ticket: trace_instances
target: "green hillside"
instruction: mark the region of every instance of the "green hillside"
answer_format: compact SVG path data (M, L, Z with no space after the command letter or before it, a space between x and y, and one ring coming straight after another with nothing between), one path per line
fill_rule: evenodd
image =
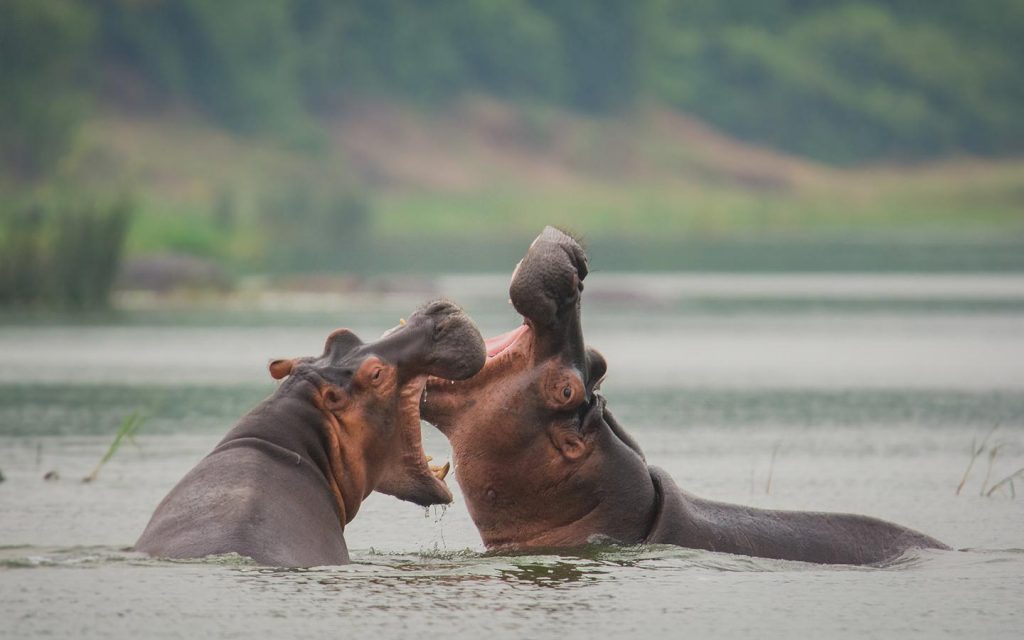
M1024 268L1024 160L948 160L922 165L839 169L734 140L694 120L663 109L641 111L631 116L593 117L566 111L535 112L488 99L467 99L440 113L376 102L324 123L323 151L312 155L230 133L186 114L139 119L111 113L84 126L80 151L66 167L79 183L99 188L113 176L129 177L140 197L140 213L128 242L133 255L165 251L210 257L244 272L343 269L383 271L506 269L543 225L555 223L583 234L592 245L612 244L615 268L659 268L916 268L969 269Z
M680 108L739 138L831 162L918 158L958 152L1000 156L1024 151L1024 85L1018 78L1024 63L1024 1L990 0L980 3L915 0L734 0L636 0L632 2L560 0L189 0L2 0L0 90L0 146L23 173L39 172L58 154L61 138L73 125L79 100L113 98L146 109L185 101L222 125L239 132L271 131L296 144L316 145L316 124L308 116L335 111L359 96L441 107L467 94L482 93L517 102L601 113L621 112L651 101Z
M639 0L635 2L554 0L47 0L0 0L0 241L11 266L0 285L34 293L38 279L57 262L70 279L126 232L126 255L135 262L159 254L190 258L227 275L329 270L385 271L506 269L537 229L552 222L578 231L595 247L606 247L608 267L634 269L1024 269L1024 82L1024 0L984 2L747 0ZM77 225L98 226L88 251L62 252ZM118 261L108 259L101 280L108 283ZM112 221L104 222L104 206L117 201Z

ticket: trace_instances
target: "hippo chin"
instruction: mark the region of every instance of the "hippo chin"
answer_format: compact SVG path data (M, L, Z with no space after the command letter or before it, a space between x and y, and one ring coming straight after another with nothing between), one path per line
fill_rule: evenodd
M647 464L639 446L616 421L596 390L607 369L604 357L584 344L580 320L581 296L588 266L584 251L573 238L550 226L535 240L514 272L510 287L511 301L525 321L519 328L487 341L487 362L476 376L456 383L430 379L421 404L421 414L447 436L452 446L457 479L466 497L469 512L487 548L514 548L578 546L593 540L614 540L624 544L659 543L753 556L823 563L862 564L885 562L912 548L949 548L933 538L892 523L860 515L766 510L705 500L681 490L665 472Z
M485 360L484 342L470 319L450 302L430 303L375 342L364 343L348 330L337 330L328 337L322 356L271 362L270 375L284 381L270 397L242 418L210 454L197 464L160 503L134 549L160 557L189 558L235 552L267 565L294 567L344 564L350 560L342 532L373 489L423 506L451 502L452 496L444 481L449 466L431 468L421 446L419 402L428 376L462 380L478 372Z

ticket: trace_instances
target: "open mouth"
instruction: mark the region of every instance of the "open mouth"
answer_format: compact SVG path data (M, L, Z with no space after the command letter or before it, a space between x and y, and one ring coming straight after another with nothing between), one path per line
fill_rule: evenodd
M517 328L485 340L485 345L488 358L492 358L506 351L525 333L529 330L528 324L524 323Z
M421 414L428 414L426 420L444 432L444 428L437 420L439 414L451 399L466 391L471 390L491 379L504 364L509 362L514 348L522 338L530 333L531 327L527 319L522 324L511 330L484 340L486 359L484 366L477 374L463 380L454 380L433 376L428 376L420 397L420 406ZM431 467L431 471L443 478L444 468Z
M466 385L471 385L474 379L482 373L492 361L500 355L507 352L526 334L530 331L530 326L527 320L515 329L484 340L487 360L483 369L477 375L461 381L452 380L434 376L428 376L421 400L425 402L428 397L428 392L433 390L442 389L462 388Z
M420 494L417 498L408 496L403 498L422 505L444 503L451 503L452 495L444 480L451 469L451 462L446 462L442 465L431 464L433 457L426 454L422 444L420 406L417 400L425 390L427 377L423 376L411 381L408 393L403 395L408 403L403 411L408 420L403 420L404 458L405 473L424 489L429 487L427 495Z

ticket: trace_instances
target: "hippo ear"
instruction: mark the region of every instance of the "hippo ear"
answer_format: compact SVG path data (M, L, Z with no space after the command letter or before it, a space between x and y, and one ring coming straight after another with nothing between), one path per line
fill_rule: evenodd
M343 328L333 331L327 338L324 349L324 355L330 360L338 360L343 358L348 355L351 351L364 344L350 329Z
M585 360L586 373L585 378L586 393L589 400L592 393L599 388L607 372L607 363L603 355L598 351L591 347L587 347L586 351Z
M556 425L552 434L552 442L562 455L566 459L574 462L584 457L587 453L589 448L588 442L583 435L569 425Z
M295 363L294 359L278 359L270 362L268 367L270 374L275 380L279 380L291 374Z

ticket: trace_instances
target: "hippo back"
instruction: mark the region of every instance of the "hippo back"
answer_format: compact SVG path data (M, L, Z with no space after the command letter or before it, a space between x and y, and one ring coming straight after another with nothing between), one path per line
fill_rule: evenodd
M289 567L345 564L349 560L337 507L325 477L311 462L295 452L263 440L251 437L231 440L220 445L187 474L161 502L134 549L166 558L192 558L234 552L266 565Z

